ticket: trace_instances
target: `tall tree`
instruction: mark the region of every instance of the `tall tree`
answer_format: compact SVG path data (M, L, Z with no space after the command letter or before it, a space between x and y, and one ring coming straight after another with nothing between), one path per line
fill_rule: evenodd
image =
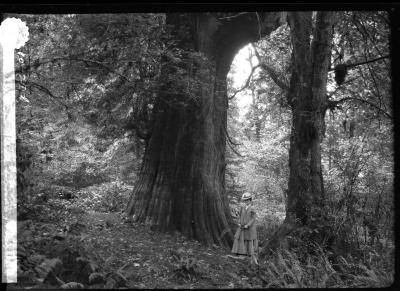
M292 128L290 141L289 162L290 172L289 176L287 213L286 220L293 222L293 219L298 219L303 223L307 223L307 219L312 208L319 205L323 201L324 193L321 164L321 141L325 130L324 119L326 104L326 85L331 53L331 45L335 12L316 12L314 22L312 12L294 12L288 13L288 20L290 27L293 48L292 53L292 71L289 90L287 97L292 109Z
M136 220L149 223L161 231L178 230L188 237L197 239L204 242L231 245L234 234L230 231L232 221L225 191L225 155L227 120L227 98L226 77L233 59L238 50L246 44L270 32L281 24L282 13L241 13L237 14L227 13L200 13L198 14L168 14L166 20L176 41L174 50L181 52L179 60L167 55L163 57L161 72L163 80L153 113L153 126L144 157L139 179L127 207L127 215L135 215Z

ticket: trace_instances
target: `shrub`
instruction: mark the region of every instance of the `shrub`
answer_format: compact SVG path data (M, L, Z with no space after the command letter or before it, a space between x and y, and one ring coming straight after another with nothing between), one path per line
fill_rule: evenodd
M60 173L59 177L55 179L54 183L58 185L72 187L76 189L80 188L84 188L93 185L102 183L107 181L108 179L106 176L99 172L95 164L86 162L82 162L76 169L68 173L69 172Z
M133 187L124 183L120 181L115 181L113 182L105 183L88 187L80 190L77 194L77 199L76 203L80 208L90 209L94 211L109 212L116 212L123 211L125 208L130 195L133 189Z

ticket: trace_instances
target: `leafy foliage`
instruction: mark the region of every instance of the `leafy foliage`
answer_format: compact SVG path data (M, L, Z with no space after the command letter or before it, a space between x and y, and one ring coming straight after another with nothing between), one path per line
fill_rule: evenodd
M122 212L125 208L130 195L132 190L132 186L127 185L119 181L114 182L106 183L100 185L88 187L80 190L76 195L80 198L76 200L76 205L85 209L89 209L94 211L105 212Z

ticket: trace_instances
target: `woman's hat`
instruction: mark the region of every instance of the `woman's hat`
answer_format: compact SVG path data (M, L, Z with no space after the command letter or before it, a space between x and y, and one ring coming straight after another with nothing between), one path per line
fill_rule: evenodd
M252 198L251 194L249 192L245 192L242 196L241 200L242 199L244 201L248 200Z

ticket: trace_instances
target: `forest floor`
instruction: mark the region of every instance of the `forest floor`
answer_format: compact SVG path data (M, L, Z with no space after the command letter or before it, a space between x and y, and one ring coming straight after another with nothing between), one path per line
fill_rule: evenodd
M314 246L310 252L308 244L278 251L271 255L259 257L259 267L250 266L250 259L233 259L229 248L214 245L206 246L196 241L187 239L177 232L171 233L162 233L155 231L148 225L128 221L125 216L109 197L90 188L91 197L80 191L77 199L51 198L29 204L29 212L24 215L21 206L18 221L18 249L17 253L18 265L18 284L8 284L9 289L74 289L78 288L97 289L155 289L199 289L244 288L335 287L387 287L393 282L394 266L394 244L387 244L382 248L366 245L362 249L355 249L354 254L359 257L346 256L338 247L338 254L330 259L329 254L320 252ZM259 201L257 205L258 221L258 235L261 247L268 241L270 235L280 224L280 220L273 215L281 212L279 207L269 202L268 207ZM126 201L121 198L121 205L126 205ZM37 199L43 199L42 195L37 195ZM302 233L310 233L304 229ZM104 197L98 200L98 196Z
M20 261L24 255L26 263L19 264L27 266L24 271L19 270L19 283L9 288L54 288L57 282L52 283L49 277L49 271L52 267L43 267L45 261L52 266L51 258L60 258L66 267L67 261L71 261L71 254L76 252L74 259L81 257L95 266L90 273L94 271L103 275L105 280L97 284L88 284L87 279L79 280L83 268L73 274L58 270L57 274L63 281L58 280L58 288L64 282L82 282L85 288L161 288L165 289L218 288L233 288L262 287L264 284L257 274L257 268L249 265L249 260L229 257L230 253L229 249L215 245L208 247L192 240L188 240L178 233L169 234L161 233L151 230L149 226L126 221L121 213L108 213L89 210L81 213L70 222L68 228L61 233L60 225L50 222L34 222L30 221L19 223L19 235L18 252ZM47 269L40 277L38 270ZM31 244L23 242L28 237ZM117 274L117 279L109 274ZM36 270L31 272L26 268ZM20 250L25 245L26 249Z
M122 273L126 274L128 288L197 288L232 288L238 285L238 280L247 280L246 273L249 267L247 261L236 260L227 256L231 253L228 249L216 246L207 247L196 241L189 241L178 233L172 234L166 234L153 231L147 226L131 222L127 223L123 221L123 217L117 213L110 213L88 212L85 218L87 227L88 240L92 240L99 247L95 250L100 256L107 259L111 268L116 269L124 268ZM106 227L99 231L95 226L104 222Z

